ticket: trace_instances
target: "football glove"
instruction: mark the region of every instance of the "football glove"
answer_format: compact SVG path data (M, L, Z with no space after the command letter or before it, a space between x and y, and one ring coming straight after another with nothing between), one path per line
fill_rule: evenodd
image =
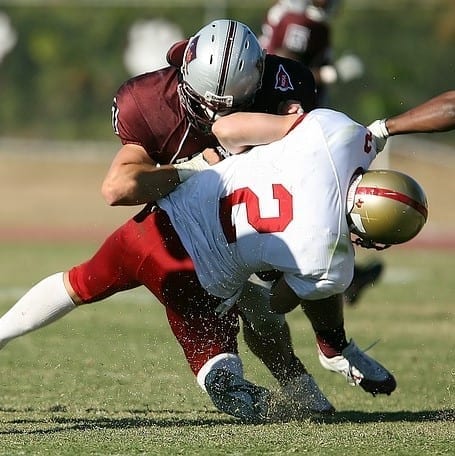
M199 154L187 161L179 163L173 165L177 170L179 176L180 182L184 182L186 180L194 174L198 172L209 168L210 166L204 158L203 153L199 153Z
M386 124L386 119L382 119L380 120L376 120L367 127L373 135L375 137L377 149L378 152L382 150L385 146L388 136L389 138L389 133Z

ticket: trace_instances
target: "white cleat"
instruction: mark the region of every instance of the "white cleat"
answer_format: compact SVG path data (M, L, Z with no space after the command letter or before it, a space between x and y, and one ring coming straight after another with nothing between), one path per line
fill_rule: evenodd
M336 372L344 376L348 383L353 386L361 386L365 391L369 392L374 396L377 394L385 394L389 395L396 389L396 381L392 374L380 364L357 347L352 339L348 345L342 352L342 354L331 358L326 357L318 347L319 360L322 366L331 371Z

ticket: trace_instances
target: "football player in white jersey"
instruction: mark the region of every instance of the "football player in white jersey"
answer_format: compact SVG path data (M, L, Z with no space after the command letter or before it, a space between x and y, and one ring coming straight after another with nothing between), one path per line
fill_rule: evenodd
M228 322L238 322L233 305L252 272L277 270L283 273L270 290L264 287L264 293L273 311L283 313L301 304L315 331L321 364L372 394L391 393L395 388L395 379L383 366L358 349L353 341L348 342L344 329L342 293L351 281L354 256L350 232L354 231L365 246L406 242L419 232L426 220L426 198L418 184L406 175L391 172L366 171L376 153L375 139L369 130L340 113L329 110L317 110L305 116L297 113L283 116L252 114L247 118L254 132L255 122L269 122L266 131L257 141L267 142L284 137L273 144L253 148L249 153L233 157L199 173L186 168L185 173L194 174L175 191L158 202L159 209L148 207L109 236L92 258L64 273L57 273L63 286L57 287L51 276L30 289L0 320L0 348L12 339L59 319L79 304L99 301L120 291L144 285L172 312L184 312L188 307L201 312L201 325L211 323L218 353L196 373L198 381L219 409L245 421L263 421L269 418L269 391L245 381L236 343L237 329ZM312 377L308 375L309 399L324 402L328 411L331 405L318 388ZM203 320L204 313L215 305L220 318ZM225 121L221 117L214 132L221 136ZM224 144L232 152L240 152L244 147ZM242 112L232 119L245 121Z

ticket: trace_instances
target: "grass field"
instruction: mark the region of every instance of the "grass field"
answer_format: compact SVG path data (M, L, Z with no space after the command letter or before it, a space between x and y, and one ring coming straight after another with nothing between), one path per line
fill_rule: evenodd
M383 280L365 295L358 307L345 309L349 333L362 348L381 338L371 353L393 371L399 386L390 397L374 397L346 384L342 377L323 370L317 362L313 339L307 322L298 309L289 315L296 349L339 412L327 421L295 421L262 425L243 425L216 410L198 387L168 329L162 308L143 289L125 293L107 301L77 310L55 324L10 343L1 353L0 426L0 455L83 455L194 454L257 455L266 454L357 455L433 455L452 454L455 437L455 341L453 305L455 258L452 252L396 248L382 253L388 267ZM33 283L46 275L85 259L95 246L87 243L57 244L9 243L0 245L3 260L0 267L0 313L4 312ZM242 342L241 347L248 377L273 389L277 386L268 372L246 350Z
M347 385L341 377L324 370L317 362L314 341L308 324L298 309L289 315L296 350L338 411L331 420L245 425L217 411L198 386L169 330L162 308L143 289L123 294L102 303L78 309L55 324L10 343L0 354L0 455L277 455L288 454L369 456L382 455L453 455L455 438L455 333L454 329L455 213L453 206L455 161L452 153L433 163L415 158L413 145L409 156L391 155L391 167L413 174L426 189L430 205L430 219L422 234L420 245L444 245L447 249L393 248L382 253L387 266L383 280L365 295L358 307L345 309L348 333L363 348L380 339L370 353L395 373L399 388L389 397L374 397ZM111 154L101 155L78 145L68 149L65 144L25 144L23 153L17 143L0 146L0 315L35 282L45 276L86 259L102 238L136 209L106 207L98 191ZM277 385L264 367L241 345L247 378L276 390Z

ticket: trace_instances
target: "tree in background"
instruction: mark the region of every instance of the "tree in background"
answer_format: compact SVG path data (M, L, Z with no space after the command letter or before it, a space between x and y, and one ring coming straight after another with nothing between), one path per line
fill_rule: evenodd
M5 7L1 10L9 16L17 37L15 47L5 56L0 68L0 136L38 137L72 139L111 139L110 114L111 98L121 83L130 76L123 62L129 31L133 23L142 20L149 21L161 19L175 23L187 37L208 20L203 2L191 7L83 7L65 6ZM335 51L339 54L350 51L360 56L365 65L364 77L331 89L331 106L347 112L361 122L368 123L374 119L400 112L455 86L455 62L453 56L455 45L455 2L448 0L419 1L409 0L394 1L390 0L372 1L344 0L342 10L333 25L333 39ZM272 2L264 0L261 8L258 2L226 2L225 16L247 23L258 34L263 16ZM452 135L448 133L437 137L444 140Z

